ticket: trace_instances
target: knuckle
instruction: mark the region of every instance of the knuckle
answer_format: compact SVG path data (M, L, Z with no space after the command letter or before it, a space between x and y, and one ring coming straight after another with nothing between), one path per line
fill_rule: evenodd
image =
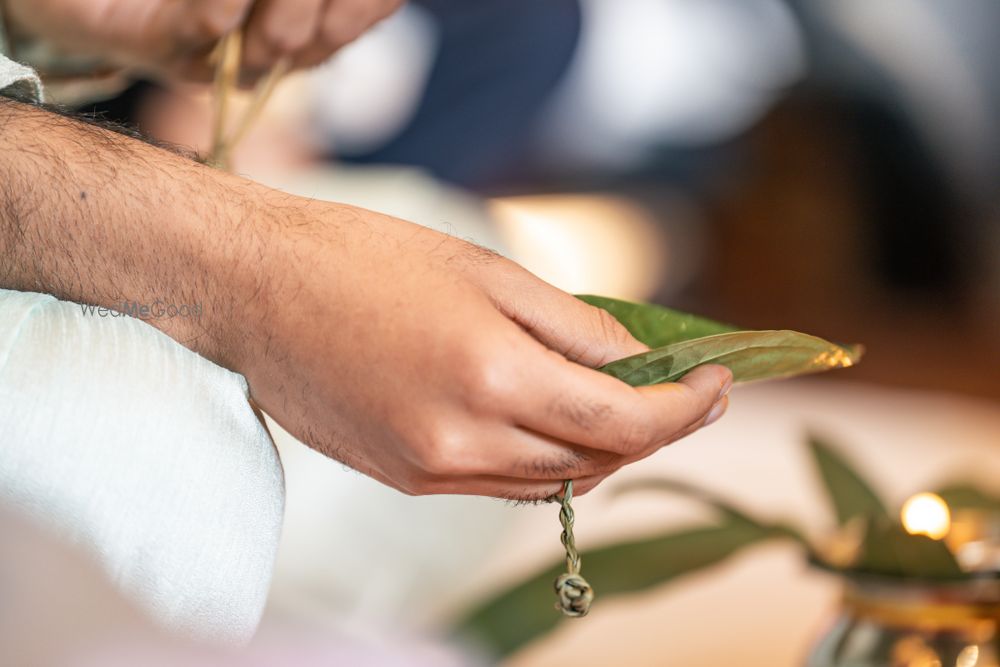
M564 395L553 400L550 410L561 419L571 423L580 429L589 431L614 418L614 409L608 404L590 400L582 396Z
M568 360L588 365L595 347L594 338L580 338L573 341L562 351L562 355ZM603 357L598 361L593 361L592 364L599 364L603 361Z
M605 342L615 345L623 345L629 342L632 337L624 326L612 315L607 311L601 308L595 308L597 311L595 322L598 334Z
M414 451L417 465L426 473L437 476L453 476L465 473L464 461L465 437L450 425L443 425L430 428Z
M589 475L608 475L620 469L625 463L621 456L612 452L602 452L594 456L592 468L588 472Z
M631 333L606 310L581 303L586 309L584 321L587 335L579 337L564 353L567 358L587 365L598 366L623 356L628 353L634 343Z
M461 372L461 385L473 404L485 407L492 406L508 397L512 388L512 380L509 365L500 360L497 356L486 354L477 350L469 353L465 357Z
M630 419L616 433L613 443L615 450L625 454L635 454L645 450L654 442L653 431L650 425L636 419Z

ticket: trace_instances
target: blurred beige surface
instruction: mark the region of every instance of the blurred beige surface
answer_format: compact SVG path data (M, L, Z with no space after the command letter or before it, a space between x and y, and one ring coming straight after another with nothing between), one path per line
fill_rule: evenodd
M911 494L968 473L995 489L1000 468L1000 412L995 405L935 394L883 389L823 378L747 386L735 389L729 413L721 422L624 471L618 479L659 474L683 477L739 501L743 507L765 515L790 517L816 534L832 522L801 442L806 425L829 434L897 507ZM714 569L631 598L599 598L586 620L564 623L559 630L521 653L510 664L520 667L572 664L581 667L605 665L715 667L722 665L789 667L800 665L813 640L830 619L839 593L835 578L809 570L793 547L775 543L750 549ZM577 540L585 554L587 547L613 538L697 520L689 504L652 493L613 499L608 494L614 480L577 502ZM525 517L508 543L518 545L501 571L532 560L541 551L557 556L557 528L553 509L543 508Z
M249 404L246 379L205 359L146 322L127 316L106 316L50 295L0 289L0 502L77 546L98 564L116 588L164 630L202 641L225 645L246 643L253 635L265 605L282 522L284 487L278 453ZM201 305L190 302L171 305L194 310Z

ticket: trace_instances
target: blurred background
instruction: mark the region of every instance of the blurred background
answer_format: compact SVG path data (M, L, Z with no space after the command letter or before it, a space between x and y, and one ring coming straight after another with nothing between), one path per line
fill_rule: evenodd
M1000 6L993 0L417 0L317 70L289 77L236 155L236 171L294 193L363 205L480 242L502 252L562 289L661 303L752 328L789 328L868 346L861 366L823 378L738 388L728 418L623 473L620 478L670 473L719 490L765 514L788 515L820 531L826 515L819 489L798 445L807 426L836 434L895 504L951 475L972 474L997 490L1000 381ZM286 527L263 636L289 625L313 627L365 644L394 647L440 639L475 601L559 557L558 526L555 507L515 507L476 498L405 498L308 450L274 427L289 487ZM799 665L837 607L839 584L779 544L748 551L705 573L628 598L600 600L587 619L568 622L510 658L509 665ZM204 151L209 139L210 100L206 90L136 81L115 98L82 107L142 128L157 138ZM578 501L577 544L587 548L697 519L683 502L617 499L602 489Z

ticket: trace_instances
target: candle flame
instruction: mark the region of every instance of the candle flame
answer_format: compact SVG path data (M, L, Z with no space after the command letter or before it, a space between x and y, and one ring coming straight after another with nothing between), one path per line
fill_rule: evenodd
M944 500L938 495L931 493L920 493L911 497L904 503L901 513L901 519L904 527L908 533L915 535L925 535L936 540L941 539L947 535L951 527L951 520L950 511Z

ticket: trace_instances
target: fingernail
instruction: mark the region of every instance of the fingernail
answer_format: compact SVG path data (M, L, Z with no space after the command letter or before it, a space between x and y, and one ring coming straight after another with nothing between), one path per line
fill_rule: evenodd
M731 390L733 385L733 381L731 375L722 387L717 397L717 401L728 395Z
M707 426L715 422L724 414L726 406L721 402L717 402L711 409L708 414L703 426Z

